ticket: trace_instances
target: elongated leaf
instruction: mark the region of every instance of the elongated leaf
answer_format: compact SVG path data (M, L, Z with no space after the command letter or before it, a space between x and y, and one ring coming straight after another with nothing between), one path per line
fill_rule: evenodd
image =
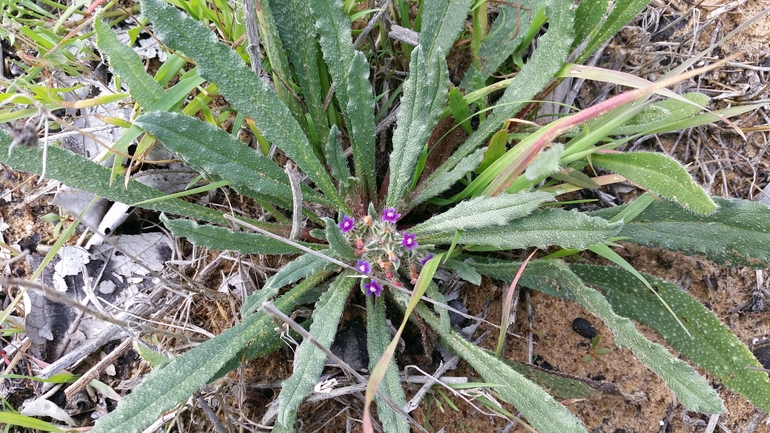
M355 252L353 248L345 238L339 226L335 222L335 221L329 218L322 218L326 223L326 227L325 232L327 240L331 249L338 258L349 260L355 260L356 258Z
M294 68L294 75L299 86L305 103L317 129L321 131L328 131L328 119L323 108L324 95L321 88L319 72L323 70L318 61L319 57L318 41L311 12L303 0L270 0L268 4L273 14L283 44L287 51ZM322 132L321 137L327 135Z
M708 215L717 209L717 205L711 198L692 178L684 167L674 159L664 154L649 152L632 152L628 153L606 154L592 154L591 159L592 164L602 167L621 175L633 182L641 185L653 193L674 201L693 212L704 215Z
M325 148L327 163L330 167L332 175L342 184L351 176L346 156L345 156L340 139L340 133L336 125L333 125L330 130Z
M368 367L370 371L374 369L376 363L384 353L391 338L390 329L387 322L384 299L366 296L367 317L367 347L370 363ZM391 359L379 387L379 391L384 392L397 405L403 408L406 404L406 399L399 375L399 369L394 359ZM383 426L384 431L398 433L407 433L411 431L408 422L394 412L383 400L379 395L374 395L379 419Z
M347 208L337 191L330 177L318 159L299 125L286 107L261 79L249 69L240 56L224 44L219 42L206 26L192 19L161 0L142 0L142 10L155 26L158 34L167 45L186 54L197 63L201 76L217 84L221 92L235 108L252 119L265 137L273 142L293 160L340 209Z
M459 355L473 367L488 383L502 386L494 388L502 398L516 407L526 418L531 425L541 433L554 433L587 432L581 422L565 407L557 402L539 386L529 380L489 352L464 339L453 331L443 332L438 319L425 305L419 304L415 310L426 323L439 333L442 344ZM394 298L401 309L405 308L409 299L401 293L394 293Z
M757 268L770 266L770 208L764 204L735 199L731 200L714 197L719 209L709 216L697 215L683 209L675 203L664 201L656 201L651 204L633 220L625 225L619 234L626 241L650 247L659 247L682 252L689 255L701 255L719 264L733 266L749 266ZM590 214L610 219L629 205L625 205L600 211Z
M412 209L423 202L440 194L448 189L468 173L474 170L481 162L485 154L486 146L475 151L461 160L458 164L448 171L444 171L433 179L432 183L428 184L426 182L422 182L418 189L413 192L407 204L407 209Z
M125 81L129 88L131 95L139 104L145 110L159 101L164 95L164 91L160 84L153 79L145 70L144 66L138 54L132 49L119 41L115 33L102 21L100 13L94 21L94 29L96 33L99 50L108 56L109 64L113 71Z
M80 189L110 200L128 204L167 197L165 193L132 180L125 189L123 185L110 185L110 170L81 156L52 145L48 151L47 176L73 188ZM0 161L15 169L40 174L42 166L42 150L34 148L14 147L12 157L8 157L8 149L12 141L6 132L0 130ZM226 223L220 212L178 199L169 199L142 204L142 208L154 210L222 224Z
M238 192L250 197L268 201L286 208L292 208L292 190L287 175L278 165L262 154L250 148L225 131L198 119L178 113L152 112L143 115L136 119L135 124L149 132L162 142L169 150L177 154L187 162L213 175L218 179L226 179L232 182L231 186ZM302 193L303 199L311 201L329 204L324 198L305 186Z
M609 0L584 0L579 3L576 11L575 30L575 39L572 48L577 48L589 35L597 33L600 29L600 25L609 6Z
M552 78L561 68L568 56L573 38L574 11L572 2L567 0L545 0L545 13L548 19L548 32L542 37L538 38L537 48L498 102L494 112L436 171L418 185L417 190L422 197L422 190L434 187L436 180L452 170L469 155L476 151L490 136L499 130L507 119L514 116L531 99L550 82ZM454 171L461 176L465 174Z
M646 275L649 282L674 310L690 332L690 338L670 315L665 312L657 299L643 284L623 270L618 268L582 265L571 265L572 270L585 282L599 287L617 312L649 326L664 337L673 348L721 380L726 387L742 394L763 411L770 410L770 379L765 372L746 368L751 367L762 368L749 349L710 311L675 285Z
M625 0L621 2L616 2L612 10L602 24L599 29L592 33L589 43L579 56L576 62L580 63L592 54L631 20L649 3L649 0Z
M57 433L63 433L65 432L52 424L35 418L6 411L0 411L0 424L7 426L16 426L27 427L31 429Z
M357 54L353 47L349 20L339 0L313 0L308 3L315 19L316 30L320 38L320 45L331 76L334 82L336 95L350 132L354 151L354 166L356 173L368 195L374 197L375 184L374 173L374 140L373 127L374 123L372 90L367 78L362 76L363 71L368 71L368 63ZM348 75L352 70L356 75Z
M120 402L116 410L98 420L91 432L96 433L133 433L141 431L150 425L166 411L170 410L216 377L224 367L235 368L246 350L253 355L263 354L273 348L278 336L274 329L274 324L271 318L263 313L258 313L247 317L240 323L198 346L183 355L172 359L161 368L152 372L144 378L142 384ZM296 300L314 286L299 285L278 299L274 305L283 312L288 312L293 307Z
M327 355L311 341L305 340L300 345L295 355L294 370L292 376L283 382L283 387L278 397L279 404L277 420L273 428L273 432L292 432L297 415L297 410L304 399L313 389L323 371ZM334 340L341 315L348 295L356 280L350 277L353 272L345 271L336 278L315 306L312 323L309 330L318 343L329 348Z
M434 56L443 56L448 53L458 36L469 13L472 0L426 0L422 6L422 21L419 44L424 47L424 56L430 62Z
M277 240L255 233L241 232L234 232L228 228L210 225L199 225L195 221L178 219L172 221L162 214L161 220L175 237L185 237L196 246L204 246L213 250L228 250L237 251L242 254L298 254L300 250Z
M455 229L463 231L474 229L488 228L505 225L512 220L526 216L536 209L543 203L555 200L551 194L543 192L524 192L517 194L503 194L493 197L481 197L460 203L453 208L443 213L432 217L426 221L414 227L412 231L418 235L441 232L454 234Z
M548 210L536 210L526 217L514 220L503 226L482 227L465 231L459 234L458 244L467 245L486 246L498 249L517 249L531 247L536 247L542 249L552 245L558 245L564 248L571 248L584 249L593 244L603 242L608 238L616 235L622 227L622 222L610 223L603 219L595 218L573 211L566 211L555 209ZM454 231L421 235L417 237L419 243L451 244L455 235Z
M404 85L403 95L396 128L393 138L393 150L390 156L390 180L386 202L387 207L396 207L407 192L408 187L411 183L418 158L438 120L438 116L432 115L432 108L438 105L444 105L436 102L437 98L445 101L448 84L448 78L444 79L442 83L430 83L429 78L440 80L444 78L442 70L446 71L446 62L442 57L436 57L430 64L426 63L422 47L418 46L412 53L410 65L410 75ZM431 89L436 92L431 94Z
M334 267L324 259L310 254L305 254L285 265L266 281L264 286L258 291L251 295L244 303L241 308L241 313L244 317L251 314L266 301L271 299L277 295L280 289L307 277L329 275L324 271Z
M689 410L710 413L721 413L724 409L723 403L711 385L689 365L673 356L663 347L650 341L640 333L629 319L626 311L616 308L614 303L595 290L585 286L577 276L561 262L549 261L536 261L530 263L520 281L523 286L559 297L574 300L598 317L610 328L615 337L615 344L619 347L629 347L641 361L662 378L677 397ZM520 267L518 263L496 263L490 262L473 266L483 274L497 277L509 277ZM655 315L660 314L672 319L673 326L679 326L655 297L632 275L624 271L626 280L634 280L651 296L650 300L655 303ZM679 312L676 306L672 305L673 310ZM582 279L583 274L578 273Z
M648 131L656 130L674 122L689 118L699 113L701 110L698 106L673 99L666 99L655 103L645 109L623 126L614 130L611 135L626 135L640 133L648 133ZM683 96L698 105L703 106L708 105L709 99L706 95L696 92L692 92Z

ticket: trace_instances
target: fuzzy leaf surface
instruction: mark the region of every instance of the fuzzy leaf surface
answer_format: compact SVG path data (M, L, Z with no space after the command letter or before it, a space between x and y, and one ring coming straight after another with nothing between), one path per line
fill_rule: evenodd
M651 204L633 220L625 224L619 235L625 237L624 241L650 247L658 247L682 252L688 255L701 255L721 265L734 266L747 266L758 268L770 266L770 207L760 203L734 199L715 198L714 199L719 207L713 214L706 216L697 215L683 209L675 203L664 201L656 201ZM590 213L609 219L624 209L627 205L617 207Z
M503 194L493 197L484 196L462 202L444 213L436 215L424 222L414 227L412 231L419 235L431 233L449 233L453 236L455 230L464 231L474 229L480 229L492 226L502 226L515 219L521 218L529 214L545 202L554 201L554 197L550 194L545 192L524 192L516 194Z
M224 366L234 366L232 360L239 360L246 349L256 356L265 353L274 347L274 342L277 338L272 319L263 313L248 316L240 323L178 357L172 359L161 368L152 372L146 376L142 384L120 402L116 410L99 419L91 432L96 433L133 433L142 431L156 420L165 412L175 407L216 377ZM298 286L275 301L276 307L285 313L289 311L299 297L312 287Z
M323 370L328 355L310 341L304 340L299 346L295 355L294 370L291 376L283 382L281 391L278 397L279 403L278 416L272 431L279 432L292 432L296 421L298 409L305 397L312 392ZM330 285L315 305L312 322L309 331L320 344L327 348L331 347L335 337L346 299L356 280L350 277L353 272L347 271L340 274Z
M592 31L590 37L590 41L578 58L577 63L580 63L592 54L608 40L620 31L620 29L630 21L645 7L649 4L649 0L623 0L616 3L607 17L601 24L601 26Z
M757 407L763 411L770 410L770 379L765 372L745 368L750 367L762 368L749 349L712 312L675 285L649 276L644 276L678 316L692 336L688 336L671 315L666 312L658 300L642 283L620 268L584 265L571 265L572 269L585 283L597 286L603 291L615 310L620 314L631 318L654 329L676 350L720 380L729 389L742 394Z
M374 179L375 149L374 101L371 84L369 80L369 65L363 53L356 50L347 75L347 92L348 98L346 116L346 121L350 127L351 146L353 147L353 159L357 177L362 180L369 196L374 198L375 192Z
M223 43L219 42L214 34L203 24L192 19L161 0L141 0L142 11L154 24L157 33L165 44L184 53L196 62L201 76L212 82L217 84L222 95L238 110L252 119L266 139L274 143L306 173L327 196L333 202L342 210L347 207L338 193L330 177L314 153L300 126L277 96L245 63L240 56Z
M416 306L415 312L430 326L438 333L442 344L460 356L474 368L484 379L487 383L504 386L493 388L502 398L515 406L526 418L529 423L538 431L542 433L586 433L587 431L583 425L567 408L560 404L542 388L529 380L489 352L466 340L452 330L446 332L442 329L437 316L422 303ZM401 309L405 309L409 299L401 293L395 293L393 297Z
M266 199L285 208L292 208L292 190L287 175L278 165L261 153L252 149L225 131L199 119L179 113L159 112L142 114L136 119L135 124L149 132L162 142L167 149L179 155L184 161L213 175L218 179L225 179L232 182L231 186L239 193L257 199ZM324 198L306 186L302 192L303 199L329 204Z
M327 240L331 249L336 255L338 257L347 260L356 260L355 250L345 238L339 226L335 222L335 221L329 218L323 218L326 224L326 228L325 231Z
M100 15L94 21L94 29L96 33L98 48L109 58L109 64L113 71L125 81L129 88L131 95L139 104L145 110L159 101L165 93L161 85L152 78L145 70L144 64L137 53L131 48L119 41L116 35L102 20Z
M466 230L460 234L458 243L464 245L487 246L502 250L533 247L544 249L549 246L556 245L566 248L584 249L593 244L604 242L608 238L616 235L622 227L622 222L611 223L601 218L594 218L575 211L565 211L557 209L535 210L528 216L514 220L503 226L489 226ZM419 243L433 244L450 244L454 240L455 232L443 232L420 235L416 238Z
M419 42L424 48L425 58L429 60L438 55L442 56L450 50L462 29L470 10L472 0L426 0L422 6L422 23Z
M609 170L625 177L632 182L643 186L651 192L676 202L692 212L704 215L710 214L717 209L717 205L705 191L702 187L697 184L682 165L671 157L660 153L648 152L631 152L629 153L605 154L592 154L591 159L592 164Z
M443 57L436 57L430 64L426 63L422 46L413 49L410 65L410 76L404 84L400 110L397 117L397 127L393 136L393 150L390 156L390 179L386 203L386 207L397 207L406 194L413 177L418 158L426 144L429 136L439 120L433 108L440 105L443 111L448 85L448 77L441 71L446 71L446 63ZM431 83L430 78L440 82Z
M448 189L468 173L476 169L484 158L486 146L475 151L461 160L458 164L448 171L443 171L440 175L436 176L430 184L422 183L412 194L407 204L407 209L411 209L424 202L440 194Z
M110 184L110 170L86 158L55 146L50 146L48 150L47 173L48 178L57 180L70 187L83 190L110 200L127 204L142 202L147 200L164 198L167 194L133 180L129 181L127 189L123 184ZM12 141L6 132L0 130L0 161L17 170L40 174L42 170L42 150L36 148L14 147L12 156L8 157L8 149ZM179 199L165 199L159 201L142 204L142 208L223 224L227 223L220 212Z

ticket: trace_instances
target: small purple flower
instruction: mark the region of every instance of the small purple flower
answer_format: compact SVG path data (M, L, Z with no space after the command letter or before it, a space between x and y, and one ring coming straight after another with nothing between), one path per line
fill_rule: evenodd
M346 233L350 231L354 228L355 222L354 218L347 215L343 215L342 221L338 223L338 225L343 233Z
M403 238L400 244L408 250L411 251L416 247L418 246L418 244L415 240L416 235L413 233L404 233Z
M401 216L401 214L396 213L396 211L394 207L389 207L391 208L385 208L383 212L382 219L384 221L392 223L396 223L397 221Z
M369 274L371 271L371 267L369 262L364 260L358 260L356 265L356 269L361 272L365 274Z
M365 293L367 296L372 295L379 297L383 289L383 288L380 284L373 280L368 283L364 285L364 289Z
M431 253L429 253L425 258L420 261L420 265L423 266L432 258L435 256Z

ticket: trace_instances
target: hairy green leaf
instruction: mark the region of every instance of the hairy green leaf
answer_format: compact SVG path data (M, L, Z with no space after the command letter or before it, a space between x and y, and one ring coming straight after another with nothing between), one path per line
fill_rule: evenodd
M690 337L663 308L658 300L642 283L620 268L583 265L571 265L572 270L585 282L599 287L617 312L649 326L664 337L674 349L722 381L727 388L742 394L763 411L770 411L770 380L766 372L750 369L746 367L762 368L749 349L711 312L681 289L673 284L649 276L645 277L677 314L691 335Z
M670 124L681 120L690 118L698 114L701 110L697 105L690 104L674 99L666 99L650 105L624 125L612 131L611 135L627 135L641 133L649 133L648 131L656 130ZM692 92L684 95L685 98L701 106L706 106L710 99L704 94L696 92Z
M701 255L722 265L735 266L749 266L757 268L770 266L770 208L764 204L735 199L731 200L714 197L719 208L713 214L706 216L697 215L683 209L675 203L666 201L656 201L651 204L633 220L626 223L619 234L626 241L650 247L658 247L681 252L690 255ZM610 219L629 205L602 210L590 214Z
M101 20L101 12L94 21L94 29L96 33L98 49L108 57L110 66L116 74L122 78L129 87L131 95L139 104L145 110L159 101L165 93L161 85L152 78L145 70L144 65L139 56L133 49L120 42L114 32Z
M468 15L472 1L468 0L426 0L422 6L422 22L420 36L420 45L424 47L424 58L429 62L436 56L443 56L448 53L458 36Z
M674 201L693 212L704 215L712 214L718 207L713 200L693 179L682 165L677 161L665 154L649 152L631 152L629 153L601 154L597 153L591 156L592 164L607 169L623 176L632 182L642 185L651 192Z
M272 319L264 313L249 315L240 323L178 357L172 359L161 368L152 372L144 378L142 384L120 402L116 410L98 420L91 432L96 433L134 433L144 430L164 413L184 401L218 375L225 366L235 368L246 350L255 356L266 353L274 348L274 343L278 338ZM286 313L293 307L296 300L313 287L309 285L299 285L275 301L276 308Z
M541 433L555 433L588 432L581 422L565 407L557 402L539 386L526 378L491 353L466 340L454 331L444 332L441 327L438 318L424 304L419 304L415 310L426 323L438 332L442 343L448 348L459 355L471 365L484 379L488 383L501 386L495 388L498 394L506 401L512 404L526 417L528 422ZM403 294L396 292L393 297L401 309L405 308L409 299Z
M345 238L339 226L335 222L335 221L329 218L323 218L326 224L325 234L330 247L337 257L346 260L356 260L356 255L354 249Z
M575 28L575 37L572 48L574 49L592 34L597 33L600 25L609 6L609 0L584 0L579 3L576 11Z
M390 329L387 321L384 298L377 298L367 295L366 300L367 316L367 347L370 363L368 367L371 372L385 351L391 338ZM405 396L399 375L399 369L395 362L395 359L391 359L380 384L378 390L386 394L397 405L403 408L406 404ZM411 431L408 422L390 408L379 395L375 394L375 399L379 419L383 426L384 431L398 433L407 433Z
M591 36L588 44L578 57L575 63L580 63L584 61L639 13L644 7L648 5L649 0L622 0L614 3L614 6L606 19L602 22L600 27L591 31Z
M220 91L234 107L244 114L252 118L261 133L269 140L273 142L293 160L340 209L347 208L328 174L318 159L299 125L286 107L261 79L249 69L241 57L226 45L217 41L215 35L203 24L192 19L161 0L142 0L142 10L155 26L156 32L165 44L184 53L197 63L201 76L217 84Z
M232 182L231 186L238 192L244 195L261 200L266 200L286 208L292 209L292 190L287 175L279 166L261 153L250 148L227 132L196 118L177 113L153 112L142 115L136 119L135 124L154 135L170 150L192 165L200 168L219 179L225 179ZM305 200L329 204L327 200L305 185L301 194Z
M130 179L127 187L121 184L110 185L110 170L81 156L52 145L48 150L47 177L57 180L70 187L83 190L110 200L128 204L154 199L164 199L159 201L145 203L139 207L221 224L227 224L220 212L178 199L165 199L165 193ZM42 170L42 150L34 148L14 147L12 156L8 157L8 149L12 141L6 132L0 130L0 161L15 169L39 174Z
M413 192L408 201L407 205L407 209L412 209L425 201L430 199L447 190L468 173L474 170L482 162L486 148L484 147L475 151L461 160L458 164L448 171L444 171L433 179L431 183L425 182L421 182Z
M537 210L524 217L514 220L503 226L485 226L464 231L459 235L458 244L491 247L497 249L516 249L532 247L544 249L552 245L556 245L566 248L586 249L589 245L603 242L610 237L614 236L621 230L622 222L611 223L601 218L593 218L575 211L565 211L557 209ZM419 243L451 244L455 236L455 232L441 232L421 235L416 236Z
M327 355L311 341L305 339L299 346L295 355L294 370L291 376L283 382L281 391L278 397L279 404L277 420L273 428L273 432L293 432L299 406L307 395L312 391L323 370ZM348 295L356 280L350 277L353 272L345 271L334 280L315 306L313 314L313 320L309 330L318 343L329 349L334 340L341 315Z
M347 159L344 152L340 138L340 132L336 125L333 124L329 132L325 148L325 152L328 164L331 170L333 176L341 185L340 191L345 189L342 186L347 182L351 175L349 168Z
M396 128L393 138L393 149L390 156L390 180L386 202L386 207L399 207L399 201L404 197L411 182L419 155L423 150L432 131L439 119L434 107L441 105L442 110L446 96L448 85L448 77L442 72L446 70L446 63L442 56L438 56L428 65L421 45L413 50L410 65L410 75L404 85L403 95ZM439 81L431 84L430 79Z
M505 225L511 221L528 215L544 202L555 201L551 194L543 192L524 192L517 194L503 194L493 197L481 197L460 203L453 208L441 214L435 215L424 222L415 226L412 230L418 236L431 233L449 233L453 235L455 230L465 231L472 229L482 229Z

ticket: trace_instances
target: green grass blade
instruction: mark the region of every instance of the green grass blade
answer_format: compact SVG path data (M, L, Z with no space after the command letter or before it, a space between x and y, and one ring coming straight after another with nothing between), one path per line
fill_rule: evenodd
M312 391L323 370L327 355L311 341L305 339L300 345L295 355L294 370L292 375L283 382L281 391L278 397L279 405L277 419L273 428L273 432L293 432L299 406L307 395ZM315 305L312 322L309 331L320 345L329 348L334 340L341 315L350 291L357 280L350 277L353 272L345 271L337 277Z
M658 247L682 252L688 255L701 255L721 265L761 268L770 266L770 208L764 204L735 199L731 200L714 197L719 209L709 216L697 215L683 209L675 203L664 201L654 201L632 221L625 224L619 235L624 237L626 241L650 247ZM628 205L595 212L590 214L612 219L619 212L623 211Z
M385 306L385 299L368 296L366 300L367 316L367 348L370 361L369 369L373 370L376 362L383 355L391 338L389 327L387 322ZM392 358L386 369L378 390L387 395L397 405L403 408L406 404L406 399L399 375L399 368ZM378 416L384 431L396 433L407 433L411 431L408 422L392 410L379 395L375 395Z
M212 175L217 179L226 179L232 182L232 187L239 193L256 199L270 202L288 209L292 208L292 194L290 182L284 170L263 154L252 149L223 130L193 117L177 113L153 112L142 115L136 119L135 124L149 132L162 142L166 148L180 156L184 161ZM304 200L329 204L325 198L306 186L301 193Z
M522 375L487 351L466 340L453 331L443 332L438 319L425 305L419 304L415 310L426 323L439 333L442 344L460 356L466 361L490 384L503 385L495 388L498 394L508 402L512 404L526 417L528 422L541 433L566 433L577 432L586 433L587 431L580 421L565 407L554 400L545 390ZM394 299L402 310L406 308L408 300L406 296L400 293L394 293Z
M463 231L488 227L502 226L515 219L521 218L531 213L543 203L555 200L551 194L542 192L523 192L518 194L504 194L494 197L481 197L460 203L453 208L441 214L435 215L424 222L413 227L411 231L419 235L432 233L453 232L459 230Z
M717 205L701 186L696 183L684 167L677 161L667 155L650 152L632 152L630 153L602 154L592 154L591 159L592 164L609 170L625 177L632 182L643 186L651 192L676 202L685 208L693 212L704 215L711 214L717 209Z
M161 368L152 372L144 378L142 384L120 402L116 410L98 420L91 432L96 433L133 433L141 431L151 424L165 412L171 409L218 376L225 367L234 368L247 350L254 354L266 353L274 348L274 342L278 337L272 319L263 313L259 313L247 317L240 323L182 355L172 359ZM301 296L314 287L310 285L299 285L275 301L276 307L285 312L290 310Z
M585 282L600 287L615 311L650 327L663 336L673 348L718 379L728 388L745 396L762 411L770 411L770 379L764 371L753 370L746 367L762 368L750 351L715 315L677 286L649 276L645 276L686 325L692 337L688 336L670 315L663 310L658 300L637 280L620 268L583 265L571 265L572 270Z
M422 22L420 32L420 44L423 48L425 58L429 63L435 55L443 56L448 53L461 31L469 13L472 2L471 0L426 0L422 6Z
M196 62L201 76L217 85L222 95L238 110L251 118L265 138L273 142L295 162L340 209L347 209L333 182L314 152L298 123L277 96L245 63L241 57L226 45L217 41L212 32L204 25L192 19L161 0L142 0L142 10L155 26L157 32L165 44L186 54Z
M636 16L649 2L649 0L623 0L615 2L613 8L607 17L596 30L592 32L588 45L578 57L575 63L581 63L618 32L624 26Z
M94 29L96 33L98 49L108 56L110 68L126 82L130 90L130 94L139 104L145 110L159 101L165 93L161 85L157 82L147 73L139 56L132 48L120 42L115 34L102 20L100 14L94 19Z
M442 56L438 56L427 64L421 45L413 50L410 65L410 74L405 84L396 129L393 136L393 150L390 156L390 180L386 202L387 207L399 207L399 202L407 194L419 156L423 150L432 131L438 121L438 115L433 108L440 105L443 112L449 80L445 73L446 63ZM437 81L432 84L431 79Z
M14 426L26 427L27 428L49 432L58 433L64 433L64 431L50 423L27 416L5 411L0 411L0 424L1 424L7 427Z
M622 223L612 223L600 218L592 218L580 213L555 209L536 210L525 217L514 220L503 226L480 227L462 232L459 237L458 243L464 245L486 246L498 249L518 249L532 247L544 249L552 245L556 245L566 248L584 249L591 245L604 242L608 238L616 235L622 227ZM442 232L421 235L417 236L417 242L427 244L450 244L455 236L455 232Z
M136 203L148 200L166 198L165 193L132 180L125 189L123 185L110 185L110 170L83 157L57 147L51 146L48 151L47 177L57 180L68 186L86 191L107 199L123 203ZM42 167L42 149L15 147L12 156L8 158L8 149L12 140L4 131L0 131L0 161L15 169L40 174ZM220 212L178 199L149 202L140 207L144 208L221 224L227 224Z

